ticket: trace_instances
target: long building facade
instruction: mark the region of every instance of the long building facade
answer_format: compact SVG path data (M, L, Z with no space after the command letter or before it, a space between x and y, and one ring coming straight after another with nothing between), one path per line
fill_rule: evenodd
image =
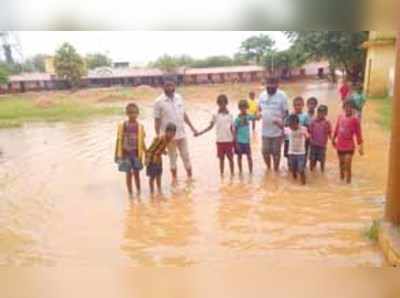
M80 88L89 88L119 86L133 86L146 85L156 87L162 85L163 81L166 76L173 76L179 85L204 84L210 84L242 82L252 82L261 81L266 78L267 74L264 67L259 66L249 65L247 66L217 67L213 68L180 68L172 74L166 73L158 69L116 68L103 67L89 72L87 76L83 78L80 83ZM50 90L58 90L67 89L68 85L66 81L58 79L55 75L46 73L26 73L21 75L10 76L8 84L0 85L0 93L11 93L31 91ZM292 74L296 77L319 76L328 68L327 63L311 63L302 68L297 70L293 70Z

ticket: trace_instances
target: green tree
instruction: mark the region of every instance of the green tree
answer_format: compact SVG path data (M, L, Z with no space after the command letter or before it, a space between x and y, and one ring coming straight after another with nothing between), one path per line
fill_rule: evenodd
M243 55L245 54L238 52L240 53L236 53L233 58L233 64L236 65L248 65L249 63L248 59L247 59L246 55Z
M86 55L85 59L86 65L88 69L94 69L100 67L110 67L112 64L112 60L107 55L99 53L93 53L95 54L90 54Z
M174 57L177 65L180 66L185 66L189 67L193 65L194 62L195 64L195 59L188 55L180 55L182 56L178 56Z
M254 60L259 65L262 61L262 57L273 51L275 43L269 36L264 34L259 34L261 35L255 36L250 37L241 43L241 53L243 53L248 60Z
M44 54L38 54L26 60L22 64L21 66L24 72L45 72L45 61L51 56Z
M68 43L64 43L56 52L54 59L54 65L56 73L59 78L64 79L69 83L69 87L77 87L81 79L86 73L86 69L84 61L80 55L77 52L73 46Z
M164 54L164 55L160 57L154 62L149 65L152 67L154 67L158 68L163 71L169 73L175 73L179 65L177 60L176 57L171 56L166 54Z
M231 58L227 56L211 56L204 59L200 59L195 61L192 65L192 67L205 67L203 68L212 67L216 67L233 66L235 61Z
M289 78L291 75L291 71L295 68L301 67L307 62L308 56L307 56L295 46L291 46L289 49L281 51L272 51L263 57L263 64L267 70L271 73L275 73L279 71L279 72L284 73Z
M0 84L7 84L8 82L9 71L8 70L6 66L2 65L0 65Z
M366 31L351 32L343 31L291 31L285 33L297 47L310 59L327 59L330 64L331 75L333 81L336 81L336 69L340 68L344 69L347 75L355 82L362 80L364 73L366 56L366 52L362 45L368 38L368 32Z
M35 71L40 72L45 72L46 70L46 60L51 57L50 56L45 54L36 54L32 59L32 63L34 67Z

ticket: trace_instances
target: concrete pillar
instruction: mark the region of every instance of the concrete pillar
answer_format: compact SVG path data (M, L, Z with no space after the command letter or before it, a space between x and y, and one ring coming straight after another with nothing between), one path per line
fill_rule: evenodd
M385 217L386 220L394 224L399 225L400 223L400 121L399 117L400 113L400 30L397 35L396 52L396 56L395 87L392 112L393 112L393 121L391 135L390 162L389 160L389 174L387 196L386 200Z

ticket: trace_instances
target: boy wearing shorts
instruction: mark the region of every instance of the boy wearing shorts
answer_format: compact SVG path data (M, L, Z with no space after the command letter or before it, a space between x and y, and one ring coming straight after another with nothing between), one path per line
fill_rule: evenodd
M217 157L218 157L220 166L220 173L222 177L224 175L225 157L228 158L231 175L232 177L234 174L234 163L233 159L234 143L234 138L233 125L234 123L233 116L227 108L228 103L228 99L226 95L222 94L217 97L218 112L214 114L210 123L208 127L194 136L199 136L211 130L215 125L216 129Z
M325 169L326 156L327 146L328 141L332 136L332 126L330 121L326 118L328 114L328 107L325 105L318 106L317 115L311 123L309 128L310 136L310 169L312 172L315 168L318 162L320 162L321 170L323 173Z

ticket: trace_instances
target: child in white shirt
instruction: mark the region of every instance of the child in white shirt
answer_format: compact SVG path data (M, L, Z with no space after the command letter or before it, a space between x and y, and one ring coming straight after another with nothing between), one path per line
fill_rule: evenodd
M214 114L210 123L208 127L194 135L199 136L211 130L215 125L216 130L217 156L220 162L220 173L222 177L224 175L225 157L229 160L230 171L232 176L234 175L234 163L233 159L234 147L234 134L233 127L234 119L232 115L227 108L228 103L228 99L226 95L222 94L217 97L217 104L219 108L218 113Z
M306 127L300 125L300 118L295 114L291 114L288 119L288 127L285 128L285 134L288 138L289 142L289 146L288 153L290 165L290 170L295 180L300 175L302 185L306 185L305 163L306 165L306 141L309 137L309 135Z

